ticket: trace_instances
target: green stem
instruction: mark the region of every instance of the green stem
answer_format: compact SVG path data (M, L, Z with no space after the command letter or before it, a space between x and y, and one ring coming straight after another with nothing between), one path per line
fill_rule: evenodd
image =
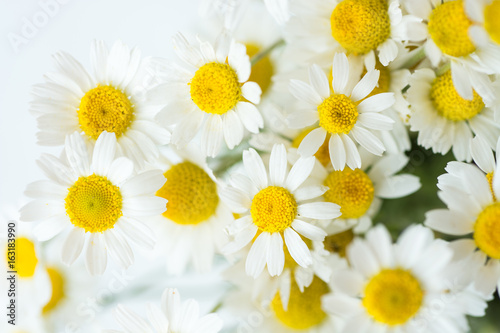
M451 62L447 62L447 63L443 65L439 68L437 69L436 74L438 76L440 76L447 72L451 67Z
M265 57L270 53L276 48L281 46L285 44L285 41L282 39L280 39L273 44L267 48L256 54L251 58L251 65L253 66Z
M407 68L407 69L411 68L416 65L420 62L426 57L425 50L422 46L418 51L403 64L400 68Z

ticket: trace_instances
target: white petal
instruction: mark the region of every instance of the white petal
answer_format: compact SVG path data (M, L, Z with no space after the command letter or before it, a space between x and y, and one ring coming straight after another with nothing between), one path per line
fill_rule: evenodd
M377 48L379 52L379 59L380 63L384 66L386 66L395 59L398 54L398 47L396 43L395 43L393 39L388 39L378 47Z
M302 156L306 157L314 155L322 145L324 143L327 133L322 127L318 127L306 135L301 142L298 149L298 153Z
M330 86L327 77L323 71L318 65L314 64L309 69L309 79L316 92L319 94L322 99L327 99L330 95Z
M242 87L242 94L244 98L251 102L255 104L259 104L260 102L262 91L259 85L255 82L246 82Z
M310 223L305 222L301 220L295 219L292 223L292 225L293 229L303 236L314 241L323 241L327 234L324 230L318 227L313 225Z
M375 187L376 195L382 198L386 198L387 199L404 197L417 191L421 186L419 178L416 176L407 174L403 174L385 178L381 181L376 184Z
M287 154L285 146L282 144L275 144L272 149L270 157L269 165L269 169L270 181L271 185L276 185L280 186L284 183L287 169Z
M244 193L240 190L229 186L225 186L220 192L220 199L230 207L232 211L239 214L245 213L250 207L251 201L247 194Z
M347 58L344 53L336 53L334 57L332 69L332 86L335 94L344 94L347 83L349 79L349 63Z
M115 133L109 133L105 131L100 134L100 135L95 144L92 158L91 171L99 175L107 175L110 166L114 158L116 150L116 138Z
M232 149L239 144L242 140L244 132L244 129L240 119L234 110L229 110L225 115L223 119L224 120L223 129L224 134L224 138L229 149Z
M128 332L154 333L151 330L151 329L145 320L135 313L122 305L120 303L113 312L113 315L116 321Z
M164 184L166 180L161 170L151 170L140 173L139 175L135 176L126 182L121 186L121 191L128 196L150 195L154 195L156 191L160 189Z
M293 79L290 80L289 89L292 94L298 99L302 101L306 102L313 106L316 106L322 103L322 99L320 95L308 84L302 81Z
M334 170L343 170L345 166L346 162L347 155L346 154L346 150L344 146L344 143L338 134L332 134L330 138L329 145L329 151L330 159L332 163Z
M88 272L92 275L102 275L106 269L107 263L107 254L106 245L103 238L104 236L100 233L91 233L87 247L85 261Z
M307 203L299 205L297 210L299 215L302 216L314 219L333 219L338 217L341 215L340 210L340 206L336 204L329 202L314 202L310 203Z
M289 191L293 192L308 178L312 171L314 167L315 162L315 158L312 156L306 158L300 157L295 163L292 167L290 171L286 180L286 187Z
M207 156L211 157L215 157L219 153L223 138L223 128L222 119L220 115L209 115L206 123L202 126L201 137L201 149Z
M355 239L347 249L347 254L350 263L357 271L361 273L368 278L372 276L377 273L380 269L379 264L374 254L371 249L367 246L366 242L359 239Z
M358 126L354 126L351 132L356 141L367 150L373 154L380 156L385 150L383 143L373 134L370 131Z
M309 267L312 263L312 257L310 251L307 246L297 233L291 228L287 228L284 232L285 242L288 250L293 259L296 261L299 266L304 267Z
M62 262L67 265L71 265L80 255L82 251L85 240L85 233L84 229L75 227L70 232L64 242L62 248L61 258Z
M65 151L67 159L71 167L76 171L78 175L85 176L89 175L90 171L89 156L87 146L80 133L74 131L74 133L66 137L65 146Z
M312 185L314 186L305 186L298 189L294 192L294 196L297 201L303 201L319 197L325 193L329 188L326 186Z
M147 197L139 196L137 197L123 198L123 206L122 211L125 216L152 216L161 214L165 212L166 208L167 200L163 198L155 196Z
M114 184L120 184L124 181L128 179L131 175L134 169L133 162L129 159L125 157L119 157L112 162L109 168L107 178Z
M473 229L474 221L472 221L462 214L458 212L452 211L445 209L436 209L430 211L426 213L426 218L424 222L425 226L429 227L439 232L451 235L456 235L458 236L467 234L472 233Z
M258 153L252 148L243 152L243 163L247 174L252 180L256 186L260 189L262 189L268 186L268 182L266 169L262 160Z
M109 230L103 233L104 238L106 247L109 251L110 256L116 261L126 270L134 261L134 256L131 248L127 241L123 237L120 233L115 230Z
M394 120L387 116L379 113L368 112L359 114L357 121L363 126L367 128L378 130L385 130L389 131L393 129L394 124Z
M351 94L351 99L356 102L366 97L370 93L371 93L378 83L379 78L380 74L380 71L375 69L376 70L371 70L367 72L354 88Z
M39 242L46 241L51 239L60 233L65 229L70 226L70 222L67 216L61 215L57 215L45 220L37 225L37 226L33 228L33 234L35 234Z
M246 102L238 102L236 108L236 112L240 119L243 125L247 129L252 133L258 133L260 128L264 126L263 118L258 110L253 104Z
M283 246L283 240L281 235L278 231L270 234L269 247L267 251L267 256L266 260L269 273L272 276L278 276L282 273L284 266L285 260Z
M129 239L139 246L147 250L152 250L156 242L154 235L151 229L141 222L137 220L127 217L121 217L115 226L118 229Z
M483 171L483 172L488 173L492 172L495 168L495 159L492 151L490 146L485 140L478 136L477 136L472 139L471 144L471 154L474 161Z
M263 270L266 264L266 258L271 239L269 233L263 232L257 238L254 242L248 254L245 267L247 275L257 278Z
M363 112L379 112L387 109L391 107L395 102L394 93L383 93L377 94L366 99L361 102L358 106L358 111Z
M65 212L64 203L57 201L48 201L40 199L38 200L34 200L23 206L20 211L20 219L23 221L29 221L27 222L42 220Z
M467 100L472 100L473 96L473 91L471 83L467 71L464 66L455 61L451 61L451 73L453 84L457 93L463 98Z
M346 163L351 169L360 168L361 166L361 158L358 150L355 144L349 136L344 134L339 135L342 139L346 152Z

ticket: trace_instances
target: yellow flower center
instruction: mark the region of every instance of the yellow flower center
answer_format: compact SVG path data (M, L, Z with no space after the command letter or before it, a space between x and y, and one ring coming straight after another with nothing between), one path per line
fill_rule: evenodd
M500 20L498 19L500 16L500 0L493 0L491 4L485 6L484 13L484 26L489 35L492 40L498 44L500 44Z
M349 53L360 55L365 54L375 49L389 38L391 33L390 20L388 12L388 6L386 0L344 0L337 5L333 11L331 17L331 28L333 38Z
M194 103L204 112L214 114L223 114L235 107L238 102L241 98L241 89L236 72L227 64L212 62L204 65L197 70L189 85L191 97Z
M465 15L463 0L456 0L443 3L435 8L430 15L428 25L428 30L431 37L434 42L440 49L444 53L451 56L456 57L466 56L475 51L475 47L468 35L468 28L472 25L472 21Z
M324 142L318 150L314 155L319 161L323 166L327 166L330 162L329 147L329 140L331 136L328 132ZM300 133L293 139L292 144L293 148L298 148L303 140L314 128L310 128L305 130Z
M42 313L46 314L50 312L58 306L65 295L64 291L65 283L63 275L55 268L50 267L46 269L49 276L51 282L52 290L51 298L43 308Z
M155 194L168 200L163 216L171 220L176 223L184 225L193 225L198 224L206 220L215 214L219 201L216 184L204 170L198 166L190 162L182 162L172 167L163 174L167 180L163 186Z
M14 266L13 269L9 266L8 270L15 270L20 277L25 278L29 278L33 276L37 265L38 261L36 254L34 243L28 239L24 237L20 237L15 239L15 248L7 247L6 250L7 257L7 262L13 262Z
M279 321L285 326L289 328L299 330L308 329L322 323L327 316L321 307L321 297L329 292L327 284L317 277L315 275L313 281L309 287L305 288L303 294L300 290L297 285L293 280L290 292L290 296L287 311L285 311L278 291L271 303L271 308Z
M271 79L274 74L274 66L268 54L252 66L251 74L248 81L252 81L258 83L262 90L262 94L266 93L271 83ZM254 44L248 43L250 44L246 44L247 54L252 57L262 50L261 48Z
M479 215L475 223L473 237L478 248L480 249L490 257L496 259L500 259L500 202L495 202L484 209Z
M332 134L349 133L356 123L358 115L356 104L348 97L342 94L335 94L326 99L318 106L319 118L319 125L323 127L327 131Z
M423 302L424 292L418 280L408 271L401 269L385 269L370 279L365 288L362 303L370 315L377 321L389 325L397 325L404 324L418 312Z
M486 177L489 184L491 193L492 193L493 201L496 201L496 197L493 188L493 180L494 172L489 172L491 173L486 174Z
M330 252L337 253L340 257L345 257L346 253L346 248L351 242L354 238L354 234L351 228L343 232L331 235L326 236L324 242L324 248Z
M134 116L134 109L132 104L128 97L121 91L111 86L99 86L88 91L81 100L79 108L77 111L80 127L90 138L97 139L103 131L114 132L116 137L120 137L127 129L133 120Z
M472 118L482 111L485 106L481 97L473 90L473 100L467 100L461 97L455 89L452 81L451 70L448 71L437 77L433 80L430 92L430 98L438 114L443 117L453 121L464 121Z
M289 191L282 187L273 186L269 186L256 194L252 200L251 209L250 209L253 222L261 231L270 233L281 232L290 226L297 214L297 204L294 197Z
M105 177L93 174L87 177L80 177L69 190L65 200L65 204L66 212L70 219L71 223L77 227L85 229L85 232L101 232L113 228L118 219L122 216L122 197L119 187L115 186Z
M324 181L324 185L329 187L329 190L323 195L326 201L332 202L340 205L341 217L345 219L350 218L358 218L364 215L372 203L374 196L374 188L373 183L366 173L360 169L351 170L348 166L344 170L331 172Z

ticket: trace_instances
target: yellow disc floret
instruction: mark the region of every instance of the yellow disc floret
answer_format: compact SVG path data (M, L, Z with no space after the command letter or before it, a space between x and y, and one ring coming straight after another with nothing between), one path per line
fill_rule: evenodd
M204 65L197 70L194 76L189 84L191 97L194 103L203 111L208 113L221 115L234 108L241 98L241 89L236 72L227 64L212 62Z
M327 131L332 134L349 133L354 126L358 117L358 113L356 105L350 98L342 94L337 94L331 96L326 99L318 106L319 120L319 125L323 127Z
M470 119L474 117L484 109L485 105L481 97L473 90L473 100L467 100L459 95L454 86L451 75L451 70L448 71L434 79L431 86L430 94L430 98L438 114L445 118L454 121L462 121Z
M327 166L330 162L329 147L329 142L331 135L328 133L323 144L322 144L318 150L314 155L323 166ZM292 143L292 147L297 148L301 145L300 144L303 140L313 129L314 128L310 128L305 130L300 133L293 139Z
M368 313L377 321L389 325L398 325L406 323L409 320L418 312L423 302L424 292L418 280L409 271L401 269L385 269L370 279L365 288L362 303Z
M346 251L347 246L351 243L354 238L354 234L351 228L347 230L336 234L326 236L324 242L324 248L329 251L337 254L342 257L345 257Z
M353 170L348 167L341 171L334 171L330 173L324 181L324 185L329 187L329 189L324 195L325 200L340 205L341 218L358 218L364 215L372 203L374 196L374 188L373 183L366 173L360 169L355 169Z
M18 275L23 278L29 278L33 276L35 272L36 267L38 263L38 259L36 255L35 247L34 243L27 238L23 237L15 238L15 247L7 247L7 263L14 263L14 269L8 269L17 271Z
M77 112L80 126L86 135L96 140L103 131L114 132L116 137L120 137L127 129L133 120L134 116L134 109L132 104L128 97L121 91L111 86L99 86L88 91L81 100L79 108Z
M496 259L500 259L500 202L495 202L484 209L479 215L475 223L473 237L478 248L480 249L490 257Z
M288 328L299 330L303 330L311 328L322 323L327 316L321 307L321 297L329 292L327 284L317 277L315 275L313 281L309 287L305 288L303 294L300 290L294 280L292 283L287 311L285 312L279 292L276 294L271 303L271 308L279 321Z
M500 44L500 20L498 19L500 16L500 0L493 0L490 4L485 6L484 13L484 26L486 30L490 37L495 43Z
M344 0L337 5L333 11L331 17L331 28L333 37L348 53L352 53L358 55L363 55L376 48L390 37L391 32L387 1L385 0Z
M163 215L177 224L192 225L200 223L206 220L215 214L219 201L216 184L204 170L195 164L186 161L175 165L165 172L164 175L167 180L161 189L155 194L168 200L166 207L167 208Z
M464 5L462 0L457 0L442 3L433 10L429 18L428 27L429 34L434 42L439 48L444 53L451 56L456 57L466 56L475 51L475 47L468 35L468 31L473 22L466 16L464 9Z
M491 193L493 198L493 201L496 201L496 197L493 188L493 180L494 172L491 172L487 174L486 173L486 177L489 184Z
M65 281L63 276L59 270L50 266L47 270L51 283L52 291L50 300L47 303L43 308L42 313L46 314L50 312L58 306L63 299L65 295Z
M251 209L250 209L253 222L261 231L271 233L283 231L291 225L297 214L297 204L294 197L289 191L282 187L273 186L269 186L256 194L252 200Z
M271 60L269 55L266 55L257 62L252 66L251 74L248 81L256 82L262 90L262 94L266 93L271 83L272 76L274 75L274 66ZM250 58L258 53L262 49L254 44L246 44L247 52Z
M70 219L71 223L77 227L83 228L87 232L101 232L113 228L118 219L122 216L122 196L119 187L115 186L105 177L93 174L87 177L80 177L69 190L65 200L65 204L66 212Z

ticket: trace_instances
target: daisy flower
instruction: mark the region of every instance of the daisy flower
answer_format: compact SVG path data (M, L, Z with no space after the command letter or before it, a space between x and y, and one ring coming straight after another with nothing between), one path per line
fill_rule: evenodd
M301 54L305 53L306 61L310 63L327 64L335 53L342 52L373 59L377 58L385 67L398 56L398 45L412 38L412 34L406 27L408 22L413 22L416 18L404 15L401 9L399 0L331 0L326 2L321 0L292 2L291 9L295 17L290 20L288 27L291 46L299 49Z
M498 21L498 17L500 14L500 0L465 0L464 4L465 6L465 12L467 15L473 22L469 29L469 34L473 43L484 46L490 43L495 43L498 47L500 44L500 27Z
M79 62L67 53L60 52L53 55L57 65L57 72L45 75L45 83L34 86L33 91L34 98L31 104L31 110L37 117L39 131L37 135L39 144L52 146L64 144L66 136L76 131L80 132L91 142L95 142L103 131L115 133L120 152L134 161L140 167L146 161L153 162L158 155L157 145L169 143L170 133L155 123L150 111L145 103L144 92L147 88L144 83L148 77L146 61L142 60L140 51L135 48L131 50L121 42L116 42L110 51L102 41L96 41L92 44L91 57L93 75L89 74Z
M332 93L327 77L318 65L310 66L309 75L310 84L296 80L290 80L290 91L298 99L307 105L306 109L292 113L288 119L291 128L302 128L318 124L319 126L306 135L298 148L299 154L303 156L312 156L323 144L326 138L330 136L328 145L330 158L335 170L343 170L346 164L353 169L361 167L361 158L353 139L370 152L376 155L381 155L385 149L383 144L370 130L383 130L388 131L392 129L394 121L379 112L387 109L393 105L395 100L393 93L382 93L364 99L377 85L379 78L379 71L374 69L367 72L359 82L354 86L354 80L349 70L349 63L345 54L341 53L334 56L332 71Z
M379 211L384 199L394 199L404 197L417 191L421 185L418 177L410 174L397 174L408 164L409 158L402 154L384 156L380 158L362 151L362 168L354 169L347 167L343 171L330 170L318 165L313 173L329 190L323 194L325 201L339 204L342 215L333 222L326 221L325 230L330 225L339 232L355 227L356 232L364 232L371 227L373 218Z
M180 148L192 141L196 134L200 132L200 145L202 150L206 155L214 157L219 153L224 139L228 148L232 149L241 142L244 132L244 127L252 133L257 133L263 126L263 119L255 105L260 102L261 89L257 83L248 81L251 71L251 67L245 46L235 42L224 31L219 36L214 46L208 42L199 41L192 43L181 34L177 34L173 40L175 53L185 62L185 67L167 64L164 74L164 82L155 87L149 94L150 101L166 106L157 115L157 120L165 126L175 126L172 133L172 142Z
M495 94L487 82L487 74L500 73L500 58L498 47L492 44L475 45L468 31L473 23L466 15L463 0L446 0L442 1L426 0L404 0L404 4L409 13L421 19L421 22L412 22L409 28L420 36L417 40L424 41L424 50L434 68L448 60L451 64L451 72L455 88L462 97L468 100L473 100L473 89L484 98L490 98Z
M181 302L179 292L175 289L168 288L163 292L161 304L161 310L155 305L149 304L147 314L147 320L120 304L117 307L113 312L116 323L117 321L125 331L105 330L104 332L112 333L127 332L190 333L216 333L220 331L223 325L222 321L217 314L213 313L199 317L199 303L192 299Z
M464 257L472 256L481 267L476 277L475 288L486 296L491 295L500 283L500 251L497 226L500 215L500 206L497 200L500 194L500 180L497 176L500 172L499 167L486 143L476 139L472 146L474 159L480 168L474 165L458 162L449 162L446 168L447 173L438 177L439 196L449 209L439 209L428 212L424 223L436 231L456 236L463 236L472 235L472 237L462 238L454 242L458 252Z
M133 263L134 257L128 239L146 248L152 248L154 242L150 229L136 218L156 215L165 211L166 199L153 196L165 180L160 170L153 170L133 175L133 163L125 157L114 157L119 147L114 133L103 132L96 141L95 147L91 150L80 133L76 132L66 138L64 158L59 159L45 153L37 163L49 179L35 182L29 185L24 194L35 199L21 209L21 221L44 221L35 227L34 232L41 241L47 240L65 230L69 231L63 244L61 258L64 263L70 265L78 258L87 242L85 258L87 269L92 274L101 274L106 270L108 250L111 257L125 268Z
M484 99L474 91L473 100L467 100L460 96L453 83L452 74L450 70L440 75L436 75L432 69L422 69L415 71L410 80L410 87L407 94L412 110L409 122L411 131L418 131L418 144L428 149L432 147L433 153L446 154L451 148L456 159L460 161L470 161L471 157L470 148L470 142L474 134L489 143L490 147L495 147L497 139L500 135L500 123L494 119L494 110L487 105L492 101Z
M253 290L252 281L244 279L237 282L238 288L230 292L224 301L222 309L227 311L228 315L235 322L233 331L244 332L254 332L271 333L275 332L290 333L301 331L316 333L339 332L343 324L341 318L333 318L321 309L321 298L331 291L327 283L315 276L312 283L302 291L294 281L289 287L289 302L283 304L281 292L274 291L257 299L253 298ZM262 320L253 320L259 314Z
M405 230L394 245L386 228L381 224L367 232L365 240L355 239L347 250L347 258L352 268L337 272L332 278L332 289L336 292L323 297L323 310L341 316L346 319L346 325L340 332L355 332L359 333L376 332L443 332L445 326L447 332L466 332L468 328L466 317L467 307L454 301L456 297L450 293L450 282L443 278L453 254L447 243L441 240L435 240L431 230L419 225L411 226ZM441 305L437 316L435 304Z
M167 199L166 211L160 216L153 218L161 234L157 236L162 239L160 252L167 260L167 270L173 274L181 274L184 270L188 263L193 263L195 268L199 272L205 272L211 269L215 252L220 252L223 245L227 242L226 235L223 230L225 226L234 220L232 213L220 199L220 186L213 173L206 163L206 157L200 152L199 148L189 144L185 149L176 151L176 156L170 157L171 161L165 163L161 167L164 172L163 186L156 192L157 196Z
M246 174L234 175L231 179L232 185L225 188L221 194L222 198L235 213L240 214L241 217L227 227L227 231L235 238L222 250L227 254L236 252L254 240L246 261L246 273L255 278L259 276L266 265L271 276L276 276L282 273L285 263L284 244L294 261L303 268L312 264L312 257L309 249L299 234L310 240L320 241L324 239L325 233L322 229L304 220L308 218L317 219L330 219L340 216L339 206L333 203L317 202L310 202L325 192L326 188L319 186L301 186L310 175L315 161L315 157L301 158L288 171L287 153L284 145L274 145L270 157L268 174L261 158L253 148L243 152L243 162ZM283 244L283 235L285 240Z

